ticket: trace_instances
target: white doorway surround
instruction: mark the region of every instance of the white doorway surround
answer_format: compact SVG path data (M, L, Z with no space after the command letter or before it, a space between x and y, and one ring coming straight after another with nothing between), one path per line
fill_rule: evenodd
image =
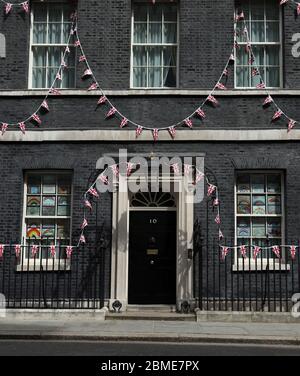
M182 176L172 176L167 178L174 191L174 195L176 203L177 218L176 281L176 306L179 311L183 302L188 302L192 308L194 302L193 289L193 261L191 256L193 248L194 203L194 186L191 181L188 181L188 177ZM128 286L129 264L129 214L131 210L148 210L144 207L140 208L132 208L130 204L130 192L128 192L128 179L120 175L119 181L113 194L112 223L112 247L111 270L111 294L108 307L112 310L118 308L122 311L126 311L128 307ZM163 183L165 176L158 179ZM156 210L162 210L161 207ZM149 209L153 210L153 206Z

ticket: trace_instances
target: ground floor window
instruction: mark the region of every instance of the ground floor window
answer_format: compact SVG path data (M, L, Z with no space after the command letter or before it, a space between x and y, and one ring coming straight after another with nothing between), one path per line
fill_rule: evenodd
M60 257L58 250L64 251L64 247L70 244L71 212L72 192L72 174L69 172L27 172L25 175L25 183L24 194L25 200L24 209L23 236L26 245L38 245L38 252L35 256L35 258L46 259L51 256L49 254L51 244L57 247L56 257ZM33 256L30 252L30 247L26 247L26 258L32 258Z
M284 236L284 220L283 216L284 210L284 193L283 174L279 172L258 172L238 172L236 175L236 185L235 189L236 203L236 237L237 245L257 246L264 247L282 244ZM271 251L268 256L268 251L264 250L259 256L265 258L273 256Z

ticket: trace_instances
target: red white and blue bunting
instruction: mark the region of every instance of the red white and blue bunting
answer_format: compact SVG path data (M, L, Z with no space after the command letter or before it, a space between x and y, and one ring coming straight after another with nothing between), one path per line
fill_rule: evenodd
M23 11L28 14L30 10L29 5L29 1L21 2L17 3L13 3L2 0L0 0L3 3L4 7L4 12L6 16L10 14L14 8L18 8L22 10Z

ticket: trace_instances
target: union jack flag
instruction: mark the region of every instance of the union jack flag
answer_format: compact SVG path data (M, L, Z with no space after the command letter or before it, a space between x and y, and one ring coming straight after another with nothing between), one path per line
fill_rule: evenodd
M61 65L63 68L67 68L67 65L65 61L63 60L62 59Z
M60 73L57 73L56 75L56 79L61 81L62 79L62 77Z
M290 246L290 251L292 259L294 260L296 256L297 248L297 247L293 245L294 246Z
M84 202L85 207L90 208L88 209L92 210L92 205L89 200L86 199Z
M99 196L98 191L94 188L91 187L87 192L88 193L97 198L99 198Z
M184 164L184 174L185 176L189 176L191 170L191 166L192 165Z
M101 96L98 101L97 104L100 105L104 104L107 100L106 96Z
M217 198L215 198L213 202L213 206L219 206L220 204L220 200Z
M8 15L12 9L12 4L10 3L6 3L5 8L5 14Z
M245 245L241 245L243 246L240 246L240 252L243 258L247 258L247 247Z
M21 131L25 136L26 130L26 126L24 122L21 122L18 124Z
M222 74L224 76L228 76L229 74L229 72L227 68L225 68Z
M26 2L24 2L21 4L23 9L25 12L25 13L29 13L29 4L27 0Z
M270 105L273 101L272 97L269 95L268 95L266 99L265 99L263 103L263 107L266 107Z
M98 84L96 83L92 83L88 89L88 91L97 90L98 86Z
M196 185L203 179L204 175L203 173L199 172L197 172L195 180L194 185Z
M216 215L218 216L215 218L215 223L219 225L221 224L221 220L220 215Z
M235 58L234 54L231 54L229 59L229 63L230 61L231 63L235 61Z
M60 91L59 90L55 88L51 88L49 91L50 94L57 95L61 95Z
M214 105L215 106L217 106L219 103L215 97L211 95L210 94L207 98L207 102L208 101Z
M280 5L282 5L288 2L290 0L281 0L280 3Z
M50 254L52 258L55 258L56 254L56 246L55 245L51 245L50 248Z
M221 249L221 256L222 260L225 260L230 250L230 248L228 247L222 246Z
M73 251L73 247L71 246L67 246L66 251L67 258L71 258Z
M86 69L83 74L82 77L83 78L90 76L94 75L93 74L91 70L90 69Z
M44 100L41 105L42 108L48 111L49 111L49 107L47 102L48 101Z
M83 62L86 61L86 56L85 55L81 55L79 58L79 62Z
M128 177L131 175L134 165L132 163L128 162L127 165L126 169L126 173Z
M117 165L113 165L112 164L111 169L115 177L118 177L119 175L119 169Z
M21 250L21 245L15 245L15 254L17 258L20 256Z
M88 226L88 222L86 218L85 217L81 225L81 230L82 230Z
M86 242L86 240L84 234L81 234L80 236L79 243L81 244L85 244Z
M122 122L121 120L120 127L121 129L128 125L128 119L124 117L123 116Z
M216 191L216 186L215 186L211 184L209 184L207 194L208 198L209 197Z
M255 59L253 55L251 55L248 61L249 65L252 65L255 61Z
M168 131L170 135L172 138L173 139L175 139L176 135L176 128L173 126L172 126L168 128Z
M102 174L100 174L98 178L98 180L100 180L103 184L107 185L109 183L108 180L107 176L106 176Z
M279 119L280 119L283 114L284 113L280 110L277 110L273 116L272 119L273 122Z
M219 240L222 240L224 238L223 231L222 233L221 229L219 229Z
M153 138L155 142L158 141L159 134L159 130L156 128L152 130L153 136Z
M185 125L186 125L190 128L194 127L193 126L193 123L191 119L189 118L188 118L184 120Z
M2 123L1 132L3 137L4 134L8 128L8 124L6 123Z
M39 125L43 124L42 123L42 122L39 116L35 113L35 114L32 115L32 120L38 124Z
M296 121L292 119L290 119L288 125L288 132L290 132L295 126L296 125Z
M4 253L4 250L5 246L1 244L0 247L0 258L2 258Z
M265 83L263 82L256 85L257 90L258 89L265 89L266 87Z
M227 89L224 84L223 84L220 82L218 82L215 87L216 89L223 90L227 90Z
M138 126L136 129L136 138L137 138L142 134L143 128L142 126Z
M278 246L273 246L272 249L273 253L275 254L277 258L280 258L281 256L280 251L280 247Z
M113 116L116 112L117 111L115 107L112 107L108 112L106 115L106 118L109 118Z
M31 253L34 258L37 254L38 252L38 250L39 250L37 245L33 245L31 249Z
M180 171L178 163L175 163L171 165L171 167L173 171L174 174L176 175L180 175Z
M300 3L298 3L297 6L297 14L299 17L300 13Z
M236 19L238 21L244 20L245 16L244 17L244 12L242 11L241 13L237 14Z
M65 50L66 53L70 53L70 49L68 45Z
M240 47L238 42L236 40L234 44L234 45L236 49L239 49Z
M252 77L254 77L258 75L259 75L259 70L256 68L252 68L251 74L252 72Z
M196 111L196 114L202 119L204 119L206 116L204 111L200 108L199 107Z
M76 11L70 14L70 19L74 21L75 19L76 21L77 16L77 12Z
M251 50L251 45L248 41L245 47L246 54L247 52L248 54Z
M261 251L261 247L257 246L255 246L254 249L253 253L253 257L255 260Z
M74 47L79 47L81 44L79 40L76 40L74 44Z

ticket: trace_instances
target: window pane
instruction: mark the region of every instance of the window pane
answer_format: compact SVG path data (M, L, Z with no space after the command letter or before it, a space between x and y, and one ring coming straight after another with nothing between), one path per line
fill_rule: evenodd
M70 237L70 222L67 220L61 220L57 221L57 238L60 239L66 239Z
M264 1L260 0L252 0L250 1L251 9L251 16L253 20L264 20Z
M255 55L255 61L256 65L263 66L264 66L265 62L264 57L264 53L265 47L263 46L259 46L256 45L252 46L254 57Z
M248 218L238 218L237 231L237 236L240 237L247 237L251 236L250 219Z
M46 68L33 68L33 72L32 83L33 88L44 88L47 86L46 83Z
M248 65L249 57L249 55L250 54L246 53L245 48L242 47L236 50L236 61L237 65Z
M47 43L47 39L46 41L47 35L47 24L45 23L38 23L33 25L33 43L36 44L42 44Z
M268 196L268 214L281 214L281 196L277 195Z
M160 47L153 47L149 48L149 66L155 67L159 67L162 66L162 48Z
M46 194L52 194L56 192L56 177L52 175L45 175L47 176L43 176L43 193Z
M266 212L266 197L263 195L254 195L253 198L253 208L252 213L258 215L265 214Z
M164 21L171 21L176 22L177 20L177 6L175 5L164 5L163 9L164 15Z
M35 4L34 7L34 22L46 22L47 20L47 7L43 4Z
M264 22L251 22L251 41L254 42L265 42L265 27Z
M30 220L27 225L26 236L29 239L40 239L41 235L40 226L40 224L34 220Z
M279 32L279 23L277 22L267 22L266 27L266 41L269 42L278 42L280 41Z
M50 67L54 67L58 68L60 66L62 57L62 49L59 47L49 47L48 50L48 66Z
M261 193L265 192L265 176L263 175L252 175L252 192L255 193Z
M263 80L264 82L264 68L263 66L259 66L258 68L260 73L259 75L252 76L251 74L251 87L256 87L257 85L262 83Z
M69 23L64 23L63 26L63 34L62 39L63 37L62 43L63 43L67 44L69 37L71 29L71 24Z
M62 25L59 23L52 23L48 25L49 34L48 43L53 44L60 44L61 42L61 37Z
M145 23L135 23L134 26L134 43L147 43L147 24Z
M163 65L166 66L176 66L177 54L177 48L175 47L165 47L163 50L163 56L164 60Z
M47 52L47 48L43 47L33 47L33 66L36 67L44 67L46 66Z
M270 193L280 193L281 191L281 176L279 175L268 175L267 178L267 191Z
M134 68L133 71L133 86L136 87L147 87L147 69L145 68Z
M251 214L251 196L249 195L239 195L237 199L237 213L240 214Z
M250 86L249 79L249 68L247 67L237 67L236 70L236 83L238 87L248 87Z
M280 47L278 46L266 46L266 65L274 65L279 66L280 62Z
M51 4L51 6L49 6L49 22L57 22L61 23L62 21L62 5L59 5Z
M65 68L62 74L62 88L70 88L75 87L75 69L67 68L66 70Z
M147 22L147 5L135 5L134 8L134 20L136 21Z
M149 20L150 22L155 21L162 21L162 6L158 4L154 5L156 6L151 6L147 9L149 9Z
M161 68L149 68L148 72L149 78L148 76L149 83L148 81L149 87L161 87L162 85L161 74Z
M280 85L280 69L278 68L271 68L267 67L266 70L267 77L266 82L267 82L267 86L272 87L279 87Z
M272 218L268 220L267 228L268 234L269 236L280 237L281 235L281 219L279 218Z
M177 39L177 24L173 23L165 23L164 26L164 43L176 43Z
M40 176L30 176L32 177L28 177L28 183L27 190L28 194L33 194L35 195L40 193L40 190L41 180Z
M266 1L266 19L269 20L279 20L279 9L278 4L276 0L270 0Z
M237 178L237 191L241 193L248 192L250 192L250 176L248 175L239 175Z
M164 68L164 72L163 81L164 79L163 86L166 87L176 87L176 67L171 67L169 68Z
M160 23L150 23L149 26L149 43L162 43L162 24Z
M263 218L254 218L252 222L252 236L255 237L265 237L266 235L265 223L265 219Z
M147 56L146 47L140 46L134 46L133 49L133 65L136 66L147 66Z
M55 239L55 223L54 221L50 221L48 220L47 222L43 222L42 227L42 234L41 234L43 239Z

